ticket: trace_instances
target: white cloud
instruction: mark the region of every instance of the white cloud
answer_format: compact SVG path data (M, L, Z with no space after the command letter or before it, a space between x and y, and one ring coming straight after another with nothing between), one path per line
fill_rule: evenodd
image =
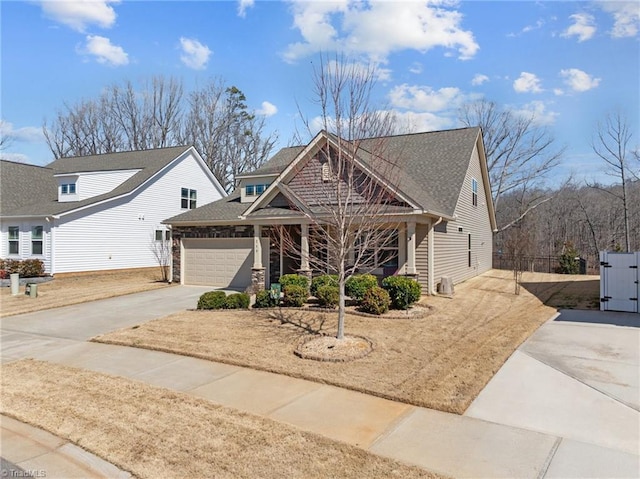
M120 66L127 65L129 62L128 54L124 51L122 47L112 44L109 38L96 35L88 35L86 38L86 43L83 49L78 49L78 53L95 56L97 63L107 64L113 66Z
M34 127L30 126L18 128L14 128L12 123L2 119L0 119L0 136L10 141L14 141L30 143L38 143L44 141L44 135L41 127Z
M86 28L91 25L96 25L102 28L108 28L112 27L116 19L116 14L110 4L118 4L121 0L78 0L70 1L44 0L40 2L43 11L46 16L75 30L81 32L85 32Z
M456 108L469 98L464 94L457 88L453 87L448 87L435 90L428 86L419 86L403 84L395 87L388 93L392 107L429 112L441 111Z
M423 67L421 63L417 62L413 62L411 66L409 68L409 72L416 74L418 74L422 73L423 69Z
M617 38L633 37L637 35L640 29L640 10L637 1L616 1L604 0L597 3L606 12L612 14L614 21L614 25L610 33L612 37Z
M563 90L559 88L555 88L553 91L553 92L556 96L560 96L564 95L564 90Z
M254 0L239 0L238 3L238 14L239 16L244 18L246 15L246 10L249 8L253 7L254 3Z
M513 109L514 114L522 116L526 118L533 118L533 122L539 125L549 125L554 123L559 115L557 112L549 111L547 109L547 105L541 101L534 101L524 105L518 109Z
M519 93L539 93L543 91L541 87L541 83L539 78L535 74L526 72L521 72L520 77L514 81L513 86L514 90Z
M591 39L596 31L595 20L592 15L585 13L577 13L569 16L574 23L561 33L561 37L570 37L574 36L578 37L578 41L581 42Z
M27 155L20 153L4 152L0 152L0 158L4 160L11 161L17 163L23 163L30 164L30 159Z
M602 79L596 78L581 70L572 68L570 69L564 69L560 71L560 76L564 78L564 83L570 87L573 91L582 92L590 90L597 87Z
M472 85L481 85L486 82L489 81L489 77L487 75L481 74L476 74L473 78L471 82Z
M210 56L212 52L207 46L202 44L198 40L181 37L180 42L182 51L181 60L187 67L197 70L201 70L205 68Z
M304 41L289 45L284 55L286 61L294 61L317 52L338 51L348 54L364 54L376 62L385 62L390 53L406 49L413 49L424 52L436 47L457 50L460 59L468 59L473 57L479 49L472 32L461 29L462 15L457 11L449 8L452 2L439 2L437 6L422 2L365 2L354 0L341 0L333 2L312 2L301 0L293 0L292 5L294 17L294 27L300 31Z
M263 103L262 101L261 109L257 110L256 114L263 115L266 117L269 117L274 115L278 112L278 108L274 105L268 101L264 101Z

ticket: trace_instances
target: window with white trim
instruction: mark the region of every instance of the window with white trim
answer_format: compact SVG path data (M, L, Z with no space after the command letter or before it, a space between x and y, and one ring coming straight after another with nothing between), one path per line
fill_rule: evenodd
M65 195L67 194L71 195L72 194L76 194L76 183L63 183L65 184L61 184L61 194Z
M197 190L186 188L181 188L181 209L195 209L197 204Z
M33 226L31 233L31 255L43 255L43 226Z
M477 207L478 203L478 183L476 179L472 178L471 182L472 196L472 205Z
M8 255L19 255L19 226L8 226Z
M258 196L262 194L270 185L271 184L251 184L245 186L245 196Z
M170 241L171 239L171 231L169 230L156 229L155 232L155 241L159 242L164 241Z

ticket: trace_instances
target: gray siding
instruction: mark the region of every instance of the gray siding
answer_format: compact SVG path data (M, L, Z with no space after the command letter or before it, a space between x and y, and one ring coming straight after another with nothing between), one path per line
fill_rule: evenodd
M416 242L417 246L416 251L416 269L419 274L418 280L422 287L423 294L428 294L428 231L429 227L428 225L418 224L416 227Z
M488 187L483 180L477 146L473 150L471 159L456 208L457 220L447 223L447 233L435 231L435 251L434 280L436 284L440 282L440 278L444 276L451 277L455 283L461 282L491 269L492 259L492 233L489 213L485 191ZM478 196L477 207L472 204L472 177L478 181ZM469 266L468 250L468 237L471 233L471 266Z

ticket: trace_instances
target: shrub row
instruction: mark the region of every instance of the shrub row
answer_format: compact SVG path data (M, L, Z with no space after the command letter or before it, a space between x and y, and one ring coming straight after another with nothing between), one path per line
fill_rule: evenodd
M377 278L369 273L350 277L345 284L345 293L354 300L358 302L362 311L373 314L382 314L390 309L407 309L420 298L421 290L419 283L412 279L401 276L392 276L385 278L382 282L382 287L378 286ZM317 299L321 307L332 308L337 306L339 301L338 275L322 275L313 279L310 286L307 277L299 275L290 274L281 276L280 281L283 293L282 300L271 297L270 291L261 291L257 293L254 307L258 308L273 307L281 304L286 307L302 307L309 295L309 290Z
M3 279L8 278L10 274L17 273L22 277L27 278L44 276L44 264L42 260L36 259L19 260L7 259L0 259L0 275Z
M197 309L211 310L212 309L245 309L249 308L250 298L247 293L233 293L227 296L224 291L212 291L202 294L197 305Z

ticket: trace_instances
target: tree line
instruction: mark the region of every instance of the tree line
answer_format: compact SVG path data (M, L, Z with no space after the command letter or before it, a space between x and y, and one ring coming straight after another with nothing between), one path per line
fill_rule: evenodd
M201 87L185 92L182 81L162 76L156 76L137 85L130 81L115 83L105 88L97 98L85 99L73 104L64 104L50 121L44 121L43 130L47 143L55 158L91 155L124 151L143 150L183 145L194 145L225 190L229 192L235 185L235 178L239 173L253 169L267 160L277 139L276 133L265 133L265 119L249 110L244 93L235 86L228 86L220 79L213 79Z

